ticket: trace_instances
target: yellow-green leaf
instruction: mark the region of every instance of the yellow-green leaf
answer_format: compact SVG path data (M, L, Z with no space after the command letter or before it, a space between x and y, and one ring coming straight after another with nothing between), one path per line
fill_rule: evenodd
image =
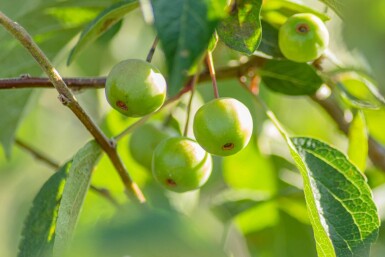
M348 155L351 161L363 172L365 171L368 153L368 135L367 131L365 118L362 111L357 111L350 125L349 130L349 142Z
M54 256L63 256L67 250L67 248L71 240L86 194L89 188L92 172L102 153L100 147L95 141L91 141L78 151L74 157L73 161L64 190L58 214L55 235L55 240L53 248L53 252Z
M89 24L83 31L77 43L73 49L72 49L67 61L68 66L72 61L73 59L78 53L95 40L123 18L127 13L135 9L139 5L137 0L124 0L124 1L116 3L112 5L103 11L92 21Z
M33 201L32 206L26 219L22 233L22 239L20 243L18 257L48 257L52 256L53 234L56 223L57 214L59 207L65 181L69 170L71 166L70 162L61 167L59 171L50 177L37 194Z
M291 138L289 143L292 155L300 169L304 180L304 190L310 217L314 232L317 244L317 252L320 257L339 257L352 256L368 257L370 253L370 245L376 241L380 224L377 210L372 197L372 193L362 173L348 160L346 156L336 149L324 143L314 139L308 138Z

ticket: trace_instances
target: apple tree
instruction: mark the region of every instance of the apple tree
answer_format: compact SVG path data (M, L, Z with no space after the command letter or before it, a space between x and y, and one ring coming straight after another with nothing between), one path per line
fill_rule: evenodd
M262 0L51 0L9 1L0 2L0 142L2 146L0 164L0 187L2 206L0 213L0 256L36 257L97 256L176 256L349 257L381 257L385 249L385 229L379 224L385 217L385 83L384 72L385 6L381 0L359 1L324 0L318 1Z

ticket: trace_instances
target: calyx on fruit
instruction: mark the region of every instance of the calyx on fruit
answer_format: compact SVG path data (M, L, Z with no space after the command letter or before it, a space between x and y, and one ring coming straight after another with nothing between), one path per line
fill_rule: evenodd
M134 160L143 166L150 170L151 170L153 153L158 144L165 139L176 135L177 133L171 129L163 126L158 123L146 123L140 127L135 130L132 134L129 142L129 146L130 152Z
M194 134L197 141L206 151L214 155L225 156L231 155L237 153L247 145L251 137L253 129L253 123L251 115L247 107L236 99L230 98L219 98L211 101L202 106L197 112L194 118L193 127Z
M329 42L329 34L327 29L322 20L313 14L309 13L303 13L299 14L296 14L288 18L286 22L280 27L279 32L278 41L281 52L287 59L298 62L306 62L311 61L320 57L327 47Z
M144 116L157 110L162 106L166 96L166 82L163 76L155 66L143 60L134 59L130 59L121 62L114 66L107 77L105 89L106 97L110 105L119 112L130 117L139 117Z
M164 140L156 147L153 155L152 168L154 178L166 189L177 192L184 192L194 190L200 188L208 179L212 170L212 160L211 155L202 149L198 143L191 139L184 137L177 137Z

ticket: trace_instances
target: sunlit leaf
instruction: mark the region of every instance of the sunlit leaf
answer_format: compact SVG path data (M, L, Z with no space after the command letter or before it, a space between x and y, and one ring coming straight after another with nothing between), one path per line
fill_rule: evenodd
M372 198L372 194L363 175L342 153L328 145L317 140L309 138L291 138L289 144L292 155L300 169L304 180L304 188L308 209L312 224L317 244L318 255L327 257L334 256L338 257L343 256L360 256L364 257L369 256L370 250L370 246L377 238L379 226L379 220L377 210Z
M91 20L95 17L95 10L90 8L87 8L79 6L56 6L54 7L50 7L44 10L45 13L50 15L57 19L61 26L69 28L70 27L76 27L81 26Z
M231 48L240 52L250 55L255 51L261 42L262 34L261 22L259 16L261 8L262 2L261 0L253 0L249 1L245 0L236 0L234 4L233 10L231 10L230 16L222 21L219 25L217 29L218 34L222 41Z
M118 22L129 12L137 8L139 4L137 0L124 0L124 1L116 3L106 9L102 12L85 28L80 36L79 40L75 46L72 50L68 58L67 63L69 65L77 54L91 43L101 35L110 29L114 25Z
M283 0L270 0L263 3L262 10L261 14L265 21L267 21L272 24L279 25L283 24L287 18L295 14L300 13L311 13L319 17L321 20L326 21L330 19L327 15L297 1Z
M368 135L367 131L365 118L362 111L358 111L355 115L353 119L349 128L349 142L348 155L351 161L363 172L365 171L368 153Z
M378 90L378 88L368 79L363 76L356 73L348 72L346 73L338 74L338 79L337 86L340 91L343 98L346 101L352 106L356 108L373 109L377 109L385 105L385 100Z
M90 184L91 176L93 170L97 162L101 156L101 150L99 146L95 141L91 141L78 151L74 157L73 161L64 190L58 214L55 235L55 240L53 250L54 256L62 256L67 250L67 248L70 243L84 200Z
M385 132L384 134L385 128L385 121L384 123L385 117L385 108L382 108L378 110L364 110L364 112L366 119L367 125L369 130L369 134L378 141L385 145Z
M52 252L53 240L56 222L57 213L58 211L65 181L72 163L68 163L62 167L61 167L59 171L50 177L40 190L33 200L32 206L26 219L25 222L22 234L22 239L20 243L18 257L48 257L52 256Z

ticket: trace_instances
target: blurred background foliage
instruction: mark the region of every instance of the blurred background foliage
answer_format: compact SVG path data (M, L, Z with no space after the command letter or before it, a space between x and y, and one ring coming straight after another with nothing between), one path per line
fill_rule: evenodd
M219 81L220 96L231 96L240 100L248 106L253 116L256 132L247 148L234 156L224 158L214 157L214 172L208 183L199 191L181 194L166 192L154 183L148 170L135 163L128 150L129 135L119 143L119 151L128 169L147 197L152 211L129 205L117 212L112 205L91 190L87 196L75 235L73 256L153 256L189 256L240 256L281 257L316 256L315 245L303 198L301 177L293 163L285 144L272 124L254 104L249 96L235 80ZM116 62L130 58L145 58L155 36L155 30L144 21L139 9L128 14L125 19L81 53L70 66L66 66L66 59L82 28L102 10L117 1L107 0L68 0L64 1L46 0L0 0L0 9L27 29L49 57L63 76L105 76ZM52 175L53 170L45 164L36 160L14 145L11 158L7 160L0 148L0 256L16 256L23 221L27 214L33 198L41 186ZM25 117L17 132L17 137L46 153L62 165L89 140L90 136L73 114L59 103L55 90L46 89L30 91L25 89L26 99L29 103ZM358 67L370 67L378 81L384 81L382 70L384 66L385 4L380 0L352 1L352 9L345 7L353 13L346 14L346 26L342 26L338 17L329 9L328 13L332 18L328 24L332 41L331 50L342 63ZM291 97L271 92L262 85L260 94L291 134L309 136L322 139L347 153L347 140L327 114L306 97ZM83 90L75 93L81 104L110 136L115 135L135 121L111 110L105 99L103 90ZM23 74L42 75L31 57L4 30L0 30L0 77L19 76ZM93 173L92 185L107 188L122 204L125 200L122 185L109 160L104 156ZM385 178L384 173L369 165L367 176L383 212L385 203L383 199ZM384 123L385 111L367 111L368 126L374 137L385 144ZM242 56L219 43L214 54L215 65L218 69L243 60ZM200 83L194 102L194 109L213 97L210 83ZM385 230L383 226L378 242L373 248L372 257L381 257L385 249ZM173 124L177 129L184 126L185 114L176 107L173 112ZM153 61L163 72L166 68L162 51L158 46ZM168 117L171 108L167 108L152 119L161 121ZM324 7L318 0L305 2L322 12ZM342 29L347 39L345 44L341 35ZM385 87L380 83L383 93Z

